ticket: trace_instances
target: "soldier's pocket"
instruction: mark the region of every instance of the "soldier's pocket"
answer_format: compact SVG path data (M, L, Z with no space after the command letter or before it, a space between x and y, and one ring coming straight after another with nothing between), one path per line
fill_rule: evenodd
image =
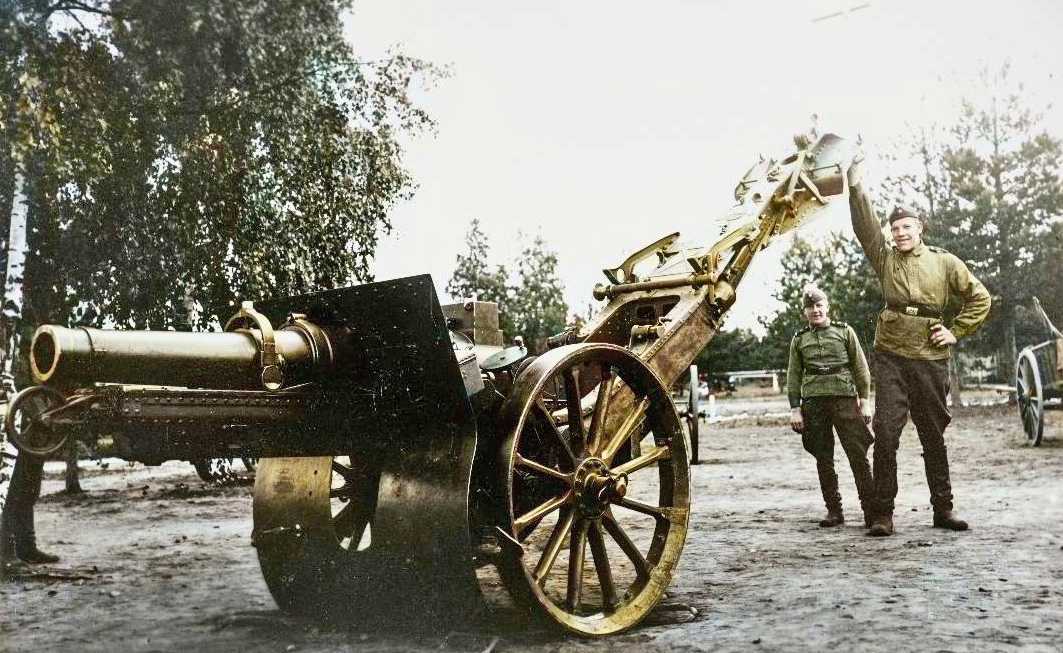
M882 347L888 350L894 350L899 346L903 346L903 338L900 338L898 333L900 325L898 323L900 316L892 311L885 309L880 312L877 321L875 333L875 342L876 348Z

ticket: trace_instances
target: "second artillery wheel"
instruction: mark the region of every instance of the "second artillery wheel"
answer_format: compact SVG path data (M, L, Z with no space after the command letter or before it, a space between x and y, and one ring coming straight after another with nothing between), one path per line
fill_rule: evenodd
M1028 348L1023 350L1019 355L1016 367L1016 398L1021 422L1027 438L1033 446L1039 446L1042 441L1044 425L1044 412L1045 406L1044 387L1034 351Z
M200 479L206 483L223 484L234 484L240 482L242 477L233 466L235 459L226 457L195 460L192 463ZM240 459L244 466L246 474L244 478L253 479L258 459L254 457L244 457Z
M291 612L312 613L327 619L341 618L356 607L349 602L362 599L355 578L359 557L372 543L371 523L376 505L379 472L362 464L353 456L332 457L266 458L259 460L254 493L254 540L266 584L280 607Z
M530 612L581 636L602 636L628 629L643 619L663 597L681 553L688 528L689 506L688 460L683 430L669 395L661 380L629 350L603 343L584 343L557 348L537 358L517 379L500 415L506 437L500 453L501 482L506 502L504 530L513 544L504 548L498 568L513 597ZM628 443L652 434L652 445L643 444L641 453L631 458Z

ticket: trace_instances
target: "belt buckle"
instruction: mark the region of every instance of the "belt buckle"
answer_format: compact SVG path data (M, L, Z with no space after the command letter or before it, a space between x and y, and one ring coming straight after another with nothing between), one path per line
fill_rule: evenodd
M910 306L905 306L904 310L905 314L912 316L917 316L919 311L918 307Z

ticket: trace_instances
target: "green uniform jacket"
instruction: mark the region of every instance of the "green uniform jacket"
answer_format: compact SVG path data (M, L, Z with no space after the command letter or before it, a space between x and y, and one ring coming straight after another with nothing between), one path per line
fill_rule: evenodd
M866 400L870 391L870 375L867 362L855 332L849 325L839 322L833 322L823 327L806 327L796 333L791 342L787 378L787 393L791 408L797 408L801 403L802 398L821 396L858 396Z
M941 318L906 314L904 307L920 305L942 312L953 296L961 300L962 308L948 329L959 339L971 334L986 320L992 301L987 290L958 257L940 248L920 244L910 252L902 253L887 243L879 221L864 190L858 185L851 188L849 200L854 231L880 282L886 306L879 314L875 334L874 349L911 359L926 360L948 359L951 354L951 346L940 347L933 345L929 340L931 326L941 322Z

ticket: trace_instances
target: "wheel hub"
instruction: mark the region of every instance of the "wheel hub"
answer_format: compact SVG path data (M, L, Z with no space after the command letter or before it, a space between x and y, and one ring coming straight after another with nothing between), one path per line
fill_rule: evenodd
M621 499L626 495L628 480L627 474L612 474L605 462L598 458L591 457L582 461L576 471L574 481L574 488L577 508L585 515L591 517L600 517L608 508L611 502Z

